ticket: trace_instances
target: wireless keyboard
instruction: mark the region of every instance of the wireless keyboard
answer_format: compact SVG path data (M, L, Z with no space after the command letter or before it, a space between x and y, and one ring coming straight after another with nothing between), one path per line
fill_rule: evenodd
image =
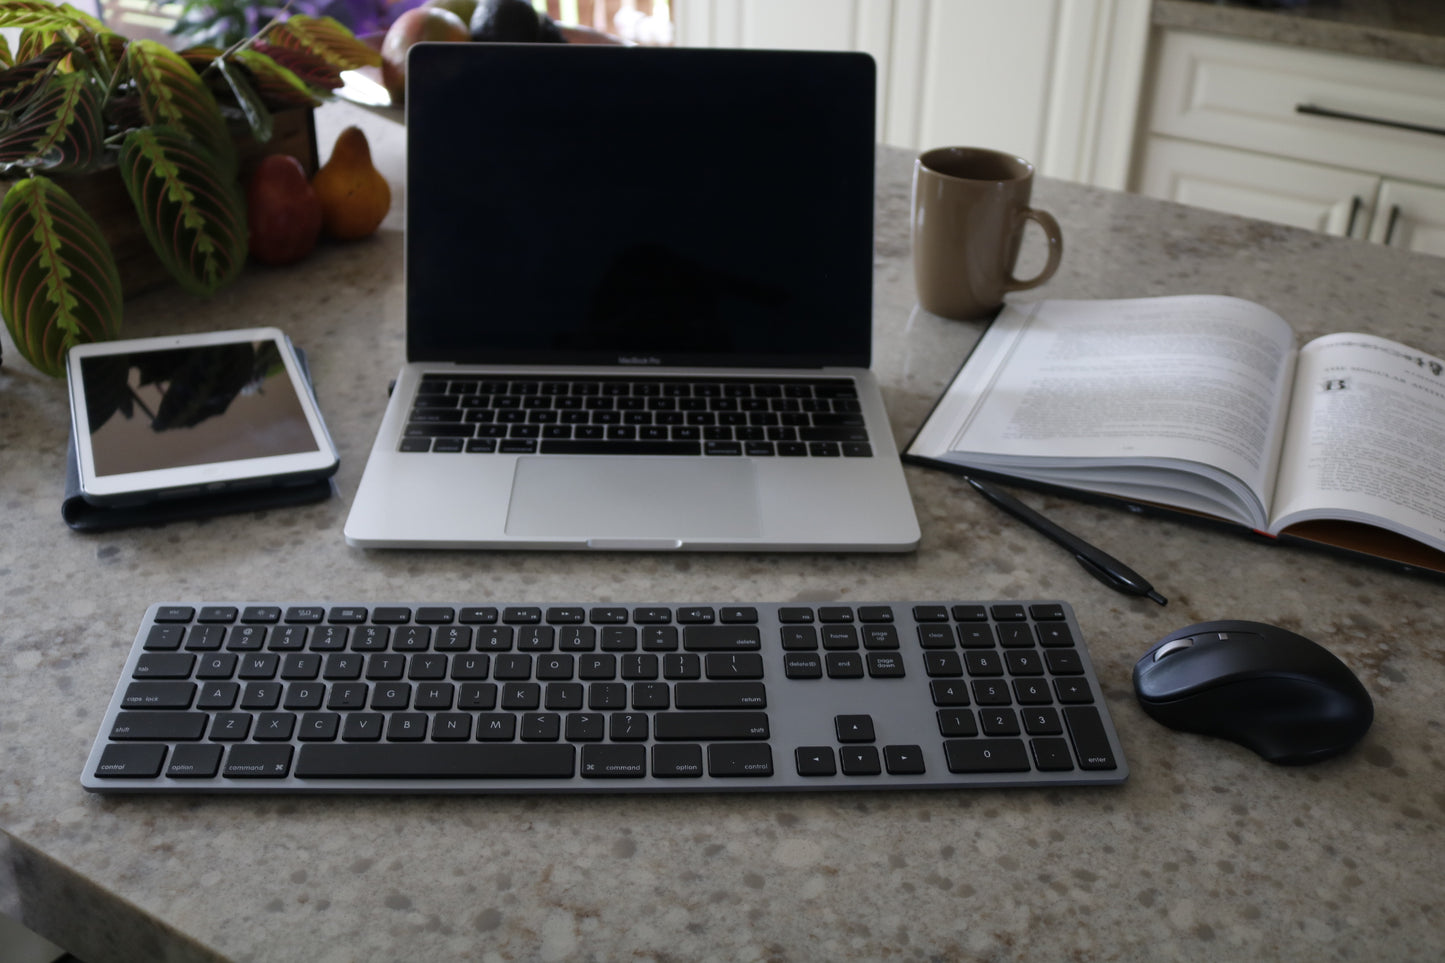
M851 604L326 604L275 602L169 602L148 607L81 778L85 789L101 792L374 792L378 793L625 792L904 789L1118 784L1128 778L1125 760L1072 609L1059 601Z

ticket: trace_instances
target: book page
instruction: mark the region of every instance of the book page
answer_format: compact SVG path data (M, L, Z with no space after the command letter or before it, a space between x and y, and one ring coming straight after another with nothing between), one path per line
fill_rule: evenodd
M1006 308L986 334L915 443L913 453L927 455L926 445L939 444L940 458L1049 481L1047 469L1069 469L1067 484L1130 498L1133 493L1114 484L1080 484L1080 469L1126 464L1173 471L1169 486L1196 493L1183 506L1207 510L1262 529L1265 522L1264 504L1274 485L1287 391L1294 360L1294 332L1282 318L1262 306L1234 298L1199 296L1105 301L1049 301ZM955 428L945 439L932 428L935 419ZM1233 512L1220 512L1221 502L1239 506ZM1161 485L1157 470L1146 484Z
M1302 521L1325 518L1374 524L1417 538L1445 551L1445 361L1384 338L1361 334L1335 334L1315 340L1301 349L1295 393L1278 487L1274 532Z

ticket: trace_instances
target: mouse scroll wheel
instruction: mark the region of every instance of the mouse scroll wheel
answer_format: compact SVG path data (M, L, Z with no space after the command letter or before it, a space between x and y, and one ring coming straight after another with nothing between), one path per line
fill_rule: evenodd
M1161 646L1155 651L1153 659L1157 662L1176 652L1192 647L1194 644L1194 639L1190 637L1171 641Z

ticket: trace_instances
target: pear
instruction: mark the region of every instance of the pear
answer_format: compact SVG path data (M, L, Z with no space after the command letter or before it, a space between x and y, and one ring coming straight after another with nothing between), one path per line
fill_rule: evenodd
M369 236L377 230L390 208L391 194L389 184L373 164L369 144L364 132L357 126L349 126L338 135L330 157L311 180L321 204L323 229L329 237L339 240L355 240Z

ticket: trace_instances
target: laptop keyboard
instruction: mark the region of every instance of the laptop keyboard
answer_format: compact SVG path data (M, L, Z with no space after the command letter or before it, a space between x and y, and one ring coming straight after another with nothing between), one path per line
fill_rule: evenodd
M772 380L602 377L566 380L465 375L423 375L399 447L402 452L693 455L768 457L869 457L872 452L854 382L844 378L807 378Z
M1118 784L1127 778L1126 764L1078 625L1069 606L1058 601L846 604L331 604L274 602L166 603L147 609L81 779L87 790L106 792L633 792L972 788Z

